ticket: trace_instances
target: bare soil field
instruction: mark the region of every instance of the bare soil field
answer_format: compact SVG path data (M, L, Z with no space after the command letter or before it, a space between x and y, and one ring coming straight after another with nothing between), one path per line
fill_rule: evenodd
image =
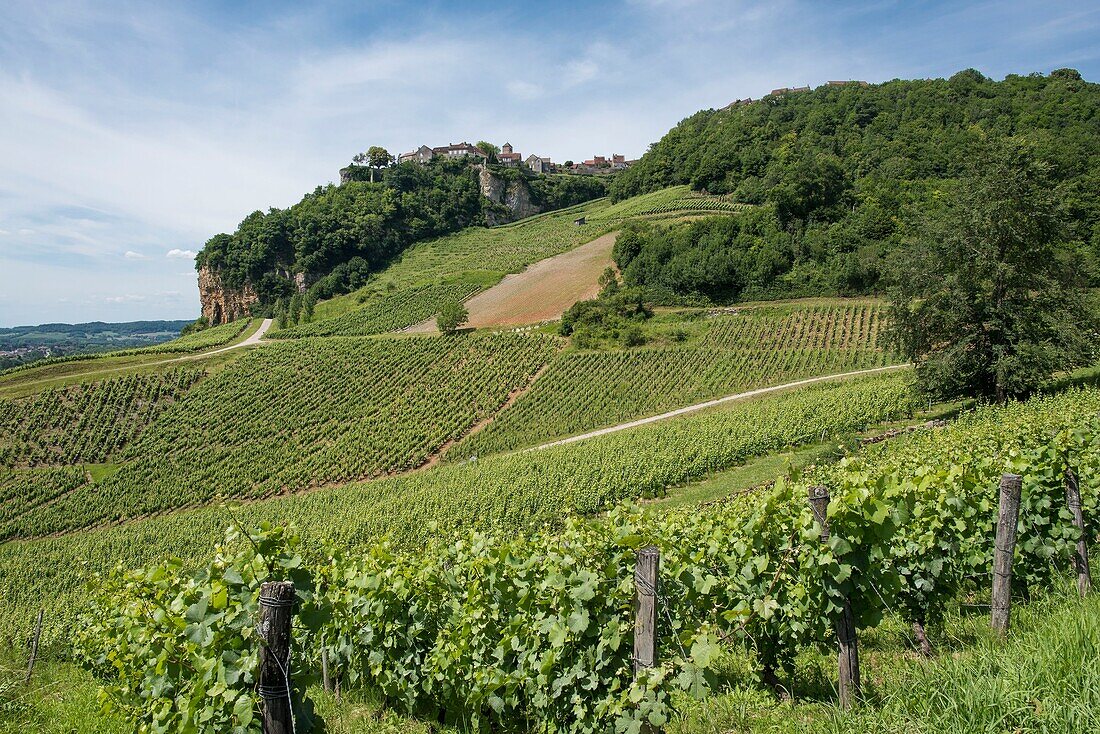
M470 316L467 327L511 326L530 324L556 319L577 301L595 297L599 292L598 278L605 268L612 265L611 253L617 233L609 233L565 253L536 262L520 273L507 275L499 284L469 299L465 304ZM417 333L434 332L436 327L434 318L411 327L408 331Z

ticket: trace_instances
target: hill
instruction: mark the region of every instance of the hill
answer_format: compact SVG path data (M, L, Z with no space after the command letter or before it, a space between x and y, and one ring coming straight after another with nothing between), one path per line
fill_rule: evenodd
M266 315L292 307L297 315L303 297L313 302L358 288L412 245L469 227L507 222L551 209L560 209L605 195L605 184L594 176L548 176L524 173L519 170L473 165L468 160L438 158L426 163L407 162L371 171L369 178L356 172L360 167L345 168L343 184L318 187L291 208L252 212L233 233L212 236L195 258L204 317L214 325L249 314Z
M1100 285L1100 207L1094 194L1100 187L1100 85L1082 80L1077 72L1065 68L1049 75L1009 76L999 83L969 69L947 79L897 80L877 85L850 84L770 95L753 103L701 111L682 121L611 184L611 198L617 201L678 184L725 198L732 204L756 207L735 219L700 221L675 228L641 226L615 253L628 284L642 285L672 301L695 297L717 302L764 298L875 293L889 253L903 246L909 223L937 201L959 176L985 158L984 147L1009 136L1026 141L1049 166L1069 253L1093 285Z
M190 322L186 321L137 321L120 323L91 322L76 324L55 323L5 328L0 328L0 370L36 361L40 359L153 345L176 338Z

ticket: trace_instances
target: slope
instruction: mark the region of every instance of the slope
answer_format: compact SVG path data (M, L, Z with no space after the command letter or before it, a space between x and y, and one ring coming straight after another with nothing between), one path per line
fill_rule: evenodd
M470 317L466 326L475 328L531 324L558 319L571 306L578 301L594 298L599 292L599 275L612 264L611 254L616 234L608 233L588 243L561 254L538 261L520 273L507 275L496 285L469 298L465 304ZM436 331L434 320L428 319L410 328L409 332L420 333Z

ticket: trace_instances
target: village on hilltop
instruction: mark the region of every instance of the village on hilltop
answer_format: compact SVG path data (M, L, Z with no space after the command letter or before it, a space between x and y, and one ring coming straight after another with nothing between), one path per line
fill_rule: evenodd
M511 144L506 142L499 151L491 154L467 142L463 142L435 147L423 145L412 151L400 154L396 160L401 163L410 161L425 164L436 157L453 158L470 157L493 162L506 167L525 167L535 173L605 174L626 169L637 161L627 160L624 155L613 153L609 156L595 155L590 159L579 162L567 161L561 164L555 163L549 157L532 154L523 159L522 153L516 152Z
M789 94L799 93L811 91L811 87L807 85L798 87L785 87L773 89L764 99L771 97L780 97ZM868 86L868 82L861 80L836 80L826 82L825 87L839 87L852 85L864 87ZM757 100L749 98L735 100L721 109L725 110L750 104Z

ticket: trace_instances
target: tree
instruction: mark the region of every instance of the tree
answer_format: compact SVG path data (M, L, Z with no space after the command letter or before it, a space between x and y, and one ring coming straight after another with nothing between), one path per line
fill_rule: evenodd
M497 161L497 156L500 151L499 147L487 141L480 141L474 146L486 155L486 162L493 163Z
M314 309L318 299L317 291L311 287L305 294L303 298L301 320L304 324L313 321Z
M444 305L437 316L437 326L441 332L448 333L452 333L468 321L469 316L466 308L460 302L449 302Z
M1085 292L1063 246L1063 226L1049 177L1051 166L1036 157L1029 145L1017 140L980 144L970 157L971 169L944 201L917 223L913 240L895 254L890 287L890 340L915 366L920 390L939 397L970 395L1004 400L1029 393L1056 372L1089 362L1091 320Z
M387 150L379 146L371 146L368 150L366 156L367 161L371 168L371 182L374 183L374 171L387 167L392 164L393 158Z

